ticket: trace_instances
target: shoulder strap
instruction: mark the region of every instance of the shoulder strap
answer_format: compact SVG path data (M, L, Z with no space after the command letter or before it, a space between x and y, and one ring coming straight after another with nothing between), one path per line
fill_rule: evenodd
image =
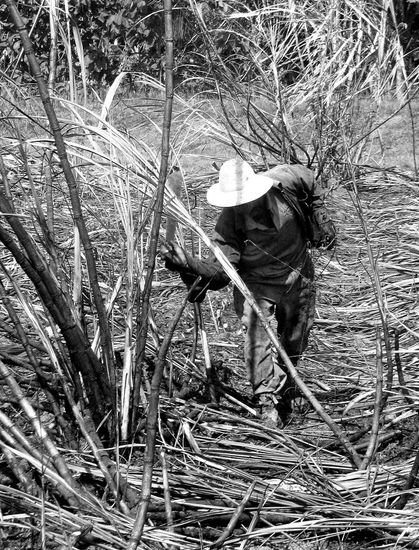
M303 209L301 204L305 205L307 203L302 203L298 199L295 194L286 189L279 183L278 185L273 188L274 193L281 197L296 214L301 224L305 238L309 241L311 241L313 232L312 225L307 208Z

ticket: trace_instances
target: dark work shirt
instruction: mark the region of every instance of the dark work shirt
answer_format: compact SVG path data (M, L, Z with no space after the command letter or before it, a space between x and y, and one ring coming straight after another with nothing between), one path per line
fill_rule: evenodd
M291 194L309 202L313 211L323 208L322 190L316 184L313 172L308 168L298 165L279 165L263 174L274 179L274 185L264 196L250 203L223 209L216 224L213 240L236 268L239 274L252 292L257 296L275 300L282 294L285 286L291 285L299 278L300 270L304 268L308 254L307 241L302 221L278 187L288 190ZM192 273L200 275L204 280L209 282L208 288L216 290L227 284L230 280L212 254L207 260L199 260L191 256L187 258Z
M302 266L307 250L306 244L301 225L296 214L277 191L272 189L263 197L245 205L223 209L216 224L214 240L232 264L236 266L239 274L250 290L256 294L273 300L284 285L291 284L298 278L299 270Z

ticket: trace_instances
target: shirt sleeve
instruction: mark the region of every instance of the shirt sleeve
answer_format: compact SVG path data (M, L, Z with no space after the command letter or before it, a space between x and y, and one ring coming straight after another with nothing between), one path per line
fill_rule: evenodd
M212 240L221 250L234 267L238 266L240 258L242 246L240 239L240 230L237 226L237 222L235 214L232 208L225 208L221 213L218 219L214 232ZM226 286L229 282L229 278L212 252L209 257L205 259L199 259L191 255L187 254L187 261L190 268L193 273L202 277L203 283L208 289L217 290Z

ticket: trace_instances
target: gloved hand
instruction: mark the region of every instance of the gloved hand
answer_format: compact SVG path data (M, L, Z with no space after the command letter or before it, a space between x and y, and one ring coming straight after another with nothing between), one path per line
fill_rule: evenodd
M320 245L325 247L328 250L333 249L336 244L336 232L334 224L332 220L330 220L320 225L321 232L321 236Z
M165 267L170 270L179 272L180 277L187 288L189 290L195 282L198 276L190 267L187 260L187 255L181 247L171 242L162 244L161 249L161 254L165 261ZM201 280L200 280L189 295L187 300L192 303L195 302L200 303L205 299L208 284Z
M189 267L185 251L181 247L176 244L172 242L165 242L161 247L161 254L165 261L165 267L170 270L180 272L188 271Z
M332 220L331 220L327 211L325 208L318 208L313 213L313 220L315 223L313 228L315 233L314 238L316 247L324 247L328 250L332 249L336 243L336 231L335 226Z
M205 299L208 288L208 284L200 278L200 279L194 287L192 291L191 288L195 282L198 276L187 273L183 273L179 273L179 274L183 282L186 286L189 293L188 297L188 301L192 303L201 303Z

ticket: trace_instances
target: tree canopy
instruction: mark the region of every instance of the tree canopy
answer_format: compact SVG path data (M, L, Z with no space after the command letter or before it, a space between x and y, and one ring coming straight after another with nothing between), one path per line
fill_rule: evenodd
M26 21L43 71L48 72L54 23L59 37L56 69L58 82L67 80L69 70L68 59L72 60L73 70L83 70L92 84L111 83L120 71L144 72L153 77L160 78L164 69L164 52L161 2L140 0L116 0L110 3L103 0L72 0L62 3L57 0L40 4L38 0L18 1L18 7ZM252 13L256 10L265 15L276 10L282 13L283 22L277 30L281 39L286 41L290 36L286 18L292 18L295 13L295 2L290 0L274 3L268 0L254 0L250 2L241 2L234 0L210 0L195 3L188 0L178 0L174 5L174 13L175 78L177 83L184 82L191 84L195 79L209 71L208 55L196 15L196 11L201 15L211 35L215 49L227 65L242 78L253 77L245 60L249 47L249 40L244 38L247 29L249 39L252 34ZM399 32L406 59L407 70L412 72L418 61L419 27L419 2L410 0L395 0L386 4L387 10L394 12L395 21L387 27L386 33ZM20 39L9 19L4 3L0 8L2 53L0 59L0 69L7 74L24 81L28 80L28 68L22 55ZM312 0L303 3L307 16L306 30L310 33L310 19L325 10L325 2L318 0ZM370 0L358 2L360 11L367 9L384 9L381 1ZM291 64L287 76L291 79L298 68ZM342 9L337 9L336 13L345 13ZM348 18L348 31L352 23Z

